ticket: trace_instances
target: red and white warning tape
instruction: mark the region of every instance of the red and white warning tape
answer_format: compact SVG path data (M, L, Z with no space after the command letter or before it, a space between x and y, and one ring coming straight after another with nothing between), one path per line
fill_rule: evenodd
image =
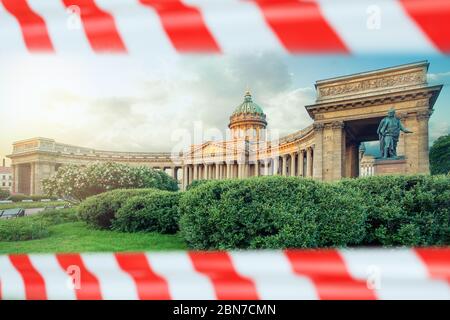
M88 52L102 53L107 52L151 55L156 52L169 53L188 53L192 52L215 53L255 50L275 50L293 53L362 53L391 52L450 53L450 1L446 0L279 0L46 0L0 0L0 52L67 52L71 53Z
M25 255L0 256L0 298L5 299L450 299L450 248L428 249L368 249L261 251L211 252L140 253Z

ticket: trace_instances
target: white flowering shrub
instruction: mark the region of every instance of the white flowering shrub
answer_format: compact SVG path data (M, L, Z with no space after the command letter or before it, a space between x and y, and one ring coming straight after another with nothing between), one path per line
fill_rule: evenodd
M63 166L51 177L42 181L44 191L47 195L61 197L73 202L80 202L90 196L117 189L154 188L164 190L174 191L178 190L177 181L168 175L163 171L155 170L151 168L143 166L133 166L111 162L99 162L87 166L73 165Z

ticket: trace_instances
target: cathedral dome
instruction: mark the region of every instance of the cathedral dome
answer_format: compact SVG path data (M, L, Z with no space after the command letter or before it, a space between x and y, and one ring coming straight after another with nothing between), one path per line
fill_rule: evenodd
M264 115L262 108L260 106L253 102L252 97L249 91L247 91L245 95L244 100L235 110L232 115L232 116L236 115L245 114L255 114Z
M259 139L263 137L262 132L266 128L267 124L266 120L266 116L260 106L253 102L252 97L249 91L247 91L244 98L244 101L235 109L230 118L229 128L231 129L231 133L234 138Z

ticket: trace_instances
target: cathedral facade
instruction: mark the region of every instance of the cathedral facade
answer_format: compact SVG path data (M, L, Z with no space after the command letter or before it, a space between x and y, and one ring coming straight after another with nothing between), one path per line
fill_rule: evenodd
M250 92L246 92L242 102L233 111L229 120L229 137L224 141L206 141L202 144L192 145L181 153L155 152L143 153L102 151L58 143L52 139L38 138L15 142L12 153L8 157L12 160L13 174L13 189L14 193L33 194L42 194L42 179L49 177L64 164L87 164L98 161L110 161L126 163L133 165L145 165L166 171L179 181L182 190L197 179L229 179L271 175L298 176L328 181L361 176L383 174L406 174L429 173L428 147L428 121L443 85L429 86L426 79L429 62L423 61L409 64L317 81L315 85L317 94L315 103L304 107L313 121L312 125L275 140L269 138L267 132L268 120L263 110L254 100ZM401 134L398 143L399 160L381 162L370 156L363 157L362 142L378 140L377 127L380 121L393 107L398 117L413 133L407 135Z

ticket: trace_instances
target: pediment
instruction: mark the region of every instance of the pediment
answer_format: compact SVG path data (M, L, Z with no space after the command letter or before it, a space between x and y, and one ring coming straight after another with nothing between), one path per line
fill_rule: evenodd
M194 156L195 157L200 157L204 158L213 157L217 155L231 155L236 152L239 153L246 152L245 144L240 141L236 142L232 141L223 141L219 142L209 141L194 147L191 151L186 153L186 157Z

